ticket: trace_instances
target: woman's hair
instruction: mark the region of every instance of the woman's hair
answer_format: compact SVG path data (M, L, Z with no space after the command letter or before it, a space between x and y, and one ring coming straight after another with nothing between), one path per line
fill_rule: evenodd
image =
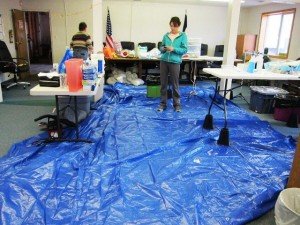
M86 29L87 27L86 23L85 22L81 22L79 25L79 31L82 31Z
M174 24L172 25L179 26L181 25L181 22L179 18L177 17L172 17L169 24L171 25L172 22Z

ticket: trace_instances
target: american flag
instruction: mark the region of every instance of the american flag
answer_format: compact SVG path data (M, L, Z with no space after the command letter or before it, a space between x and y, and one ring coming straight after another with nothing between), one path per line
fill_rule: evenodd
M110 15L109 8L108 11L107 16L106 31L106 46L111 47L109 48L114 48L114 45L112 35L112 28L111 24Z

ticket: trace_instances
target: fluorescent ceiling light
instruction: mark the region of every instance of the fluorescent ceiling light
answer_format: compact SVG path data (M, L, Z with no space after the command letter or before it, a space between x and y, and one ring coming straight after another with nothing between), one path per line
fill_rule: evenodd
M205 1L208 2L229 2L229 0L201 0L205 2ZM241 0L241 3L244 3L245 1L246 0Z
M228 2L230 0L206 0L206 1L219 2Z

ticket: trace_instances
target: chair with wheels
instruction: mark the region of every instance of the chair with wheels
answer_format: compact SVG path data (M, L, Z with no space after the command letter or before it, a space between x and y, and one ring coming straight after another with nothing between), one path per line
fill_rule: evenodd
M118 62L115 66L118 68L124 70L122 71L126 71L128 68L136 66L134 62L129 62L129 61L127 62ZM134 42L128 41L122 41L120 42L123 50L130 50L130 51L134 50Z
M200 77L204 75L205 76L208 74L204 72L203 73L203 69L208 67L207 61L200 61L195 63L197 63L197 71L196 71L198 76L200 76ZM208 51L208 45L206 44L201 44L201 56L206 55L207 55Z
M223 57L224 51L224 45L216 45L215 48L214 56L217 57ZM210 65L211 68L221 68L222 62L223 61L213 61Z
M208 53L208 45L206 44L201 44L201 55L207 55Z
M157 62L144 61L143 64L143 69L145 69L145 74L146 76L149 75L149 70L152 69L158 69L159 67ZM143 47L147 47L147 51L149 52L150 51L156 47L156 44L151 42L140 42L142 43L138 43L138 45Z
M13 82L6 86L6 90L14 86L19 85L23 85L23 86L25 90L26 86L30 86L30 82L19 82L18 79L18 75L21 73L30 71L29 70L29 64L25 59L19 58L13 58L10 53L8 48L5 42L1 41L0 42L0 72L3 73L9 72L7 73L13 74Z
M122 49L133 50L134 50L134 42L126 41L121 41L121 43Z
M161 45L162 47L162 42L160 40L157 45L157 47L160 51Z
M144 47L147 47L147 51L151 51L152 49L156 47L156 44L151 42L142 42L137 45Z
M217 79L213 76L204 72L203 71L204 68L221 68L222 62L223 61L200 61L202 62L197 62L197 74L200 78L201 80L206 79L215 79L213 80ZM223 57L224 49L224 45L216 45L214 55L216 57ZM207 55L208 49L208 45L206 44L202 44L201 47L201 55Z

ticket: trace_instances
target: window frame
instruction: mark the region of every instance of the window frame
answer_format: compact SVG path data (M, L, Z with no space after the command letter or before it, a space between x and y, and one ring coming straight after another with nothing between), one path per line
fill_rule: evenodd
M275 11L265 12L261 14L260 27L259 31L258 46L258 51L263 52L264 52L264 44L265 32L263 36L262 33L262 26L264 26L265 21L263 21L263 19L269 17L267 16L276 15L282 15L289 14L293 13L293 20L290 32L290 36L288 45L287 52L285 56L277 55L269 55L270 57L275 58L283 59L287 59L289 55L290 45L292 37L293 27L294 29L294 24L296 13L296 8L291 8L289 9L279 10ZM281 18L280 31L282 28L282 20ZM280 37L280 36L279 36L278 41L279 43ZM265 28L266 30L266 27Z

